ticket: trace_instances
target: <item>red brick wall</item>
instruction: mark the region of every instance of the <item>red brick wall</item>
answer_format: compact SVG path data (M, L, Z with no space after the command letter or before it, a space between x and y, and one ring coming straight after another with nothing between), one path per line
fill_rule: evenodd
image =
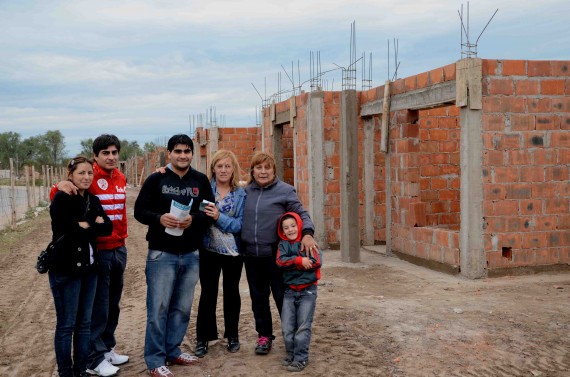
M570 61L539 61L483 60L483 153L485 244L489 268L516 267L570 263L570 186L569 182L570 142Z
M392 198L387 202L391 203L392 227L392 247L395 251L415 257L458 268L459 262L459 175L459 111L453 105L439 108L417 111L399 111L391 113L390 140L390 170ZM455 80L455 64L447 66L395 81L392 85L391 94L397 94L426 87L445 81Z
M425 204L425 210L426 216L424 224L432 226L440 226L458 230L460 222L460 132L459 109L454 105L419 111L419 120L417 125L408 125L404 132L414 134L419 132L420 152L418 156L420 183L420 194L421 202Z
M242 169L242 176L245 180L247 175L248 177L251 158L256 151L261 150L261 130L259 127L241 128L222 128L218 128L219 136L218 145L219 149L227 149L232 151L236 156L241 169Z
M229 128L218 128L218 149L227 149L231 151L236 155L241 171L241 179L248 180L249 169L251 158L256 151L261 149L261 129L258 127L253 127L245 128L241 127ZM210 161L209 156L207 156L207 145L210 141L211 135L210 129L206 129L199 127L196 131L196 135L194 140L195 146L195 158L202 156L207 157L207 164L209 167Z
M341 92L325 92L324 95L323 129L324 127L323 139L325 146L325 181L324 185L325 197L324 203L325 223L325 228L328 244L335 246L340 245L340 236L341 232L340 221L340 110Z

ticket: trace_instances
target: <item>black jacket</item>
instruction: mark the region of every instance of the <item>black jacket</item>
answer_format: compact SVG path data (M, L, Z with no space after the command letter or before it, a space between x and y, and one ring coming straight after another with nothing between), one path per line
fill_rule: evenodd
M209 180L204 174L191 168L182 178L167 167L165 174L153 173L146 179L135 202L134 215L139 222L149 226L146 238L149 243L149 249L157 250L177 254L184 254L196 250L201 246L205 232L212 223L212 219L199 210L199 204L204 199L211 202L215 201ZM165 232L165 228L160 223L160 217L164 214L170 212L172 200L188 206L192 201L190 212L192 219L190 227L184 230L183 236L173 236Z
M59 242L54 256L50 264L50 269L64 274L77 275L93 267L90 258L90 245L93 251L93 257L97 259L97 251L95 241L95 237L111 235L113 226L111 221L104 211L98 198L85 190L85 196L77 195L69 195L63 192L57 192L50 206L50 214L52 221L52 241L58 240L63 235L63 239ZM78 225L80 221L87 221L91 227L85 229ZM95 220L99 215L104 219L104 223L96 223Z

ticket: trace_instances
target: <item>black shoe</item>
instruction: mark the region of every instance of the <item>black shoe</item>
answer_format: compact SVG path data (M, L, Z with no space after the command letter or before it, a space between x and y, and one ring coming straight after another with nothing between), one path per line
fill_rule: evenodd
M262 336L260 336L257 341L256 347L255 349L255 353L260 355L264 355L268 354L272 347L272 339L268 337Z
M208 341L197 341L194 354L196 355L194 356L201 358L205 356L208 352Z
M239 340L237 337L233 338L229 337L231 338L228 338L227 348L229 352L233 353L237 352L240 348L240 345Z

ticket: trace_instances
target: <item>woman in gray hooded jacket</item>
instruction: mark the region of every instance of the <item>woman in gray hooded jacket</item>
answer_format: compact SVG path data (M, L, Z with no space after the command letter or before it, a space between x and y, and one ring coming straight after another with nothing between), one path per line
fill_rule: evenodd
M317 252L317 245L313 237L314 227L309 215L302 205L293 186L281 181L276 175L276 166L274 157L270 154L263 152L257 152L252 158L250 169L251 180L246 188L247 198L245 203L242 228L243 254L256 328L258 336L255 352L262 355L270 352L274 338L269 298L272 294L279 313L281 312L284 290L282 276L276 265L276 254L279 237L277 233L277 225L280 217L287 212L297 212L303 221L302 240L303 248L313 252Z

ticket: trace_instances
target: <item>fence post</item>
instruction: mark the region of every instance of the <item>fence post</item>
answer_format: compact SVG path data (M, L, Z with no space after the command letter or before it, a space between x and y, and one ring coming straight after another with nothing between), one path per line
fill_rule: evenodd
M15 229L16 221L16 212L15 191L15 180L14 165L13 158L9 158L10 166L10 180L11 184L10 195L11 217L11 229L13 230Z
M32 184L32 197L33 205L36 206L38 205L39 201L36 200L36 190L35 171L35 166L33 165L31 166Z
M29 166L25 165L24 168L25 179L26 191L27 207L29 208L27 209L32 208L31 197L30 187L29 180Z

